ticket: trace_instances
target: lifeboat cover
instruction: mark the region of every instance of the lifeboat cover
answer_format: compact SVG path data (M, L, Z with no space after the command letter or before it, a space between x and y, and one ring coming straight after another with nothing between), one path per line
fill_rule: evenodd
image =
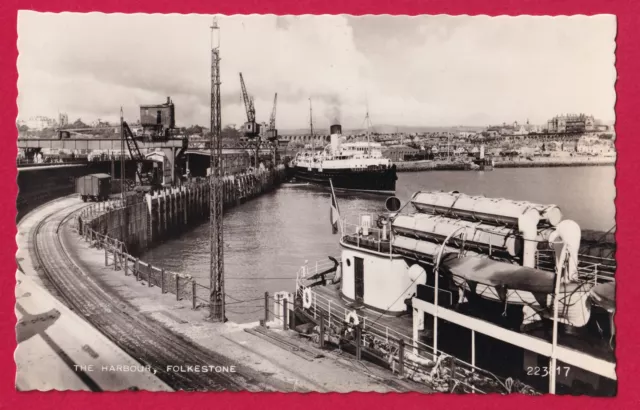
M554 280L555 274L551 272L493 260L475 256L458 257L454 254L449 254L442 259L441 268L445 273L460 277L466 280L496 287L504 286L510 289L549 294L554 293Z
M591 290L591 298L594 304L600 306L610 312L615 310L615 282L609 282L596 285Z

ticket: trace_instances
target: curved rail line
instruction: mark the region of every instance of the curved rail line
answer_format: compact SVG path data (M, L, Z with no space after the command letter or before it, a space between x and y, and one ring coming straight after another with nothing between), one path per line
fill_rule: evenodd
M176 390L197 390L201 391L242 390L259 391L274 390L250 375L255 372L237 365L221 355L206 349L174 333L149 317L140 314L126 301L106 293L98 283L83 272L69 257L62 242L56 232L69 216L76 212L79 208L61 216L68 208L55 211L43 218L33 230L33 252L40 268L70 308L90 323L130 355L144 365L149 365L159 378ZM167 367L176 365L225 366L235 365L238 373L192 372L176 372L168 371Z

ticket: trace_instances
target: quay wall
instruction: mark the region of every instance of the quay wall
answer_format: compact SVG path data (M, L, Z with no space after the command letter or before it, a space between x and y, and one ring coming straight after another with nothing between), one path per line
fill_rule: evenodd
M470 170L471 166L470 163L458 162L446 162L426 160L427 161L417 161L395 162L397 172L414 172L427 171L450 170Z
M192 276L168 271L140 260L137 255L156 244L168 239L191 226L207 220L209 216L209 180L201 179L179 187L167 189L150 194L125 198L125 203L115 200L93 204L83 210L75 221L79 234L94 247L105 250L105 266L112 266L114 270L124 271L125 275L134 275L137 281L146 283L147 287L158 287L162 293L176 294L176 300L189 300L194 309L208 303L210 290L208 286L198 283ZM228 209L250 199L272 190L285 180L286 174L285 167L281 166L273 170L261 170L224 177L223 184L223 209Z
M602 166L615 165L616 159L611 157L571 157L541 158L537 157L530 160L525 158L517 159L509 159L495 158L495 168L520 168L543 167L591 166ZM437 161L425 160L427 161L415 161L395 162L397 172L415 172L445 170L472 170L471 164L467 162L459 162Z
M560 157L556 158L533 158L533 160L529 160L525 158L512 160L503 160L495 161L495 168L516 168L539 167L554 167L577 166L604 166L615 165L616 160L615 157Z
M209 179L199 178L180 186L162 189L151 194L127 196L123 205L120 200L94 205L84 210L80 217L82 222L98 233L122 242L128 251L133 254L139 254L156 244L170 239L193 226L201 223L209 218ZM222 187L223 209L228 209L271 190L285 179L285 169L281 166L272 170L262 170L223 177Z

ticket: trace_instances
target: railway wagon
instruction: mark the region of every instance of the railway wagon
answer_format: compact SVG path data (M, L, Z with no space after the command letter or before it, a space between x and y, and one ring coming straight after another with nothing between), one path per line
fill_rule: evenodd
M111 192L111 175L99 173L97 174L92 174L80 177L76 179L76 193L80 194L81 198L85 203L87 200L98 201L107 200Z

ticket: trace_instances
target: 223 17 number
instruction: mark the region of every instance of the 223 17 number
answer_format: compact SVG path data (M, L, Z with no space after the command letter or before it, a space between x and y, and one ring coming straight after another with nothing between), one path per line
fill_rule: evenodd
M549 376L549 367L542 367L534 366L536 367L529 366L531 367L527 367L527 375L532 376L536 376L545 377ZM568 375L570 368L569 366L560 366L556 368L557 375L561 375L564 374L565 378Z

